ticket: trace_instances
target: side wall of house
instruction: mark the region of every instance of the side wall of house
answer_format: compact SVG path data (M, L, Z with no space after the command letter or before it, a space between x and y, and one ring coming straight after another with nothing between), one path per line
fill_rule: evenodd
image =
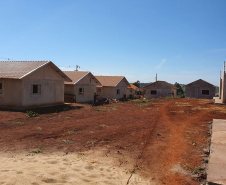
M127 98L133 98L135 94L135 90L131 88L127 88Z
M74 95L74 85L72 84L65 84L64 87L64 94L70 95Z
M215 87L207 83L202 81L199 81L194 83L189 85L190 86L185 87L185 98L198 98L209 99L213 99L213 98L215 95ZM209 94L208 95L204 94L203 95L203 90L209 90Z
M127 96L127 86L124 80L122 80L122 82L121 80L117 86L116 85L115 92L115 98L113 99L120 99L126 96ZM117 89L121 90L120 91L119 95L118 93L117 95Z
M51 105L64 103L64 80L58 73L53 70L50 66L46 65L35 71L22 79L22 106L25 107L35 107L45 105ZM33 93L33 85L38 85L39 87L39 93Z
M87 75L77 83L74 86L74 93L76 96L76 102L80 103L89 102L93 101L94 94L97 90L96 87L96 83L94 79L93 80L92 75ZM83 94L79 94L79 89L82 88L83 88L84 92Z
M2 89L0 93L0 106L9 107L13 107L18 108L22 106L22 87L21 89L22 85L20 84L22 84L21 80L15 79L0 79L0 83L2 83Z
M101 91L100 96L103 98L115 99L115 87L105 87L105 86L101 88Z
M109 87L105 86L101 88L101 91L100 96L103 98L116 99L120 99L124 97L125 96L127 97L128 92L127 91L127 86L124 80L123 80L115 87ZM119 92L118 90L119 88Z
M148 99L154 98L165 97L172 97L176 96L176 89L171 88L171 87L166 85L162 83L156 83L151 85L146 88L145 97ZM156 91L156 94L151 94L152 91Z

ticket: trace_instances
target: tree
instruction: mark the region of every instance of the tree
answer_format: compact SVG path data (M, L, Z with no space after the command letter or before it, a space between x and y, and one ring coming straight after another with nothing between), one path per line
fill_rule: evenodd
M174 86L178 88L177 91L177 95L180 97L184 97L184 92L180 84L176 82L175 82Z
M139 88L140 88L140 81L138 80L134 83L132 84L134 85Z

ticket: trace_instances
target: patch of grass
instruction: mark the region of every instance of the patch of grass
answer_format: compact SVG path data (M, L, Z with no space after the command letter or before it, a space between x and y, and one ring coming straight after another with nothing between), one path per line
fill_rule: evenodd
M136 169L128 169L126 172L126 174L136 174Z
M25 116L30 118L33 117L38 117L39 115L39 114L30 110L31 111L26 111L26 112Z
M131 100L129 101L131 102L140 102L140 99L133 99Z
M103 128L107 126L104 124L99 124L98 127L102 127Z
M117 110L117 108L113 107L108 108L112 110Z
M150 101L147 99L143 99L142 98L141 102L145 103Z
M75 134L75 131L71 130L66 130L65 133L69 135Z
M149 104L143 104L145 103L141 104L143 103L137 105L140 107L147 106Z
M37 127L36 130L38 131L42 131L42 128L41 127Z
M110 141L108 140L102 140L98 143L110 143Z
M72 117L65 117L66 119L70 119Z
M174 97L165 97L165 99L174 99Z
M95 146L93 145L97 144L97 141L87 141L87 143L86 144L90 146Z
M32 151L28 154L28 156L31 155L43 153L44 148L42 147L39 148L39 149Z
M64 140L60 143L65 144L69 144L73 143L73 142L67 139L65 140Z
M190 141L191 139L191 144L194 146L198 145L197 144L193 139L191 136L186 136L185 138L189 139Z
M95 109L95 111L105 111L102 109Z
M169 112L176 113L186 113L182 110L178 111L171 111Z
M188 170L193 174L199 174L203 172L201 171L200 168L201 167L191 166L187 164L185 164L184 167L187 171Z
M11 124L18 125L23 125L25 123L21 122L14 122Z

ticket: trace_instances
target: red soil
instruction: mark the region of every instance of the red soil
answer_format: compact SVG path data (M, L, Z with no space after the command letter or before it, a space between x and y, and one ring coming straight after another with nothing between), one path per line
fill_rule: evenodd
M154 99L147 102L127 102L95 107L88 105L82 105L83 107L79 109L72 109L68 105L57 107L39 109L33 110L42 113L37 117L31 118L25 117L25 112L16 112L0 109L0 152L8 152L32 151L43 147L45 152L49 152L62 151L66 153L71 152L83 152L89 150L101 149L105 152L105 156L114 158L116 165L133 169L138 173L160 184L170 184L174 185L189 184L198 184L199 178L194 178L189 170L194 171L195 167L199 167L204 166L203 156L204 150L208 147L210 135L210 122L214 119L226 119L226 106L212 104L212 100L190 99ZM178 172L178 166L180 167Z

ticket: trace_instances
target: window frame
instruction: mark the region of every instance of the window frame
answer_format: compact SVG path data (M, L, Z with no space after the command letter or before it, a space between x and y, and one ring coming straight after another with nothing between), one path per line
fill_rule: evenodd
M4 83L0 82L0 94L2 94L3 90L3 84Z
M202 91L202 95L209 95L210 93L210 91L206 89L205 89L203 90ZM204 92L208 92L209 93L204 93Z
M117 89L116 92L117 95L120 95L120 89Z
M32 84L32 89L30 90L32 90L31 94L36 95L42 94L41 93L41 84ZM36 86L37 89L35 89Z
M152 95L157 95L157 90L151 90L150 93ZM154 92L156 93L153 93Z
M78 91L79 96L80 95L84 95L84 88L79 88ZM83 91L80 91L81 90Z

